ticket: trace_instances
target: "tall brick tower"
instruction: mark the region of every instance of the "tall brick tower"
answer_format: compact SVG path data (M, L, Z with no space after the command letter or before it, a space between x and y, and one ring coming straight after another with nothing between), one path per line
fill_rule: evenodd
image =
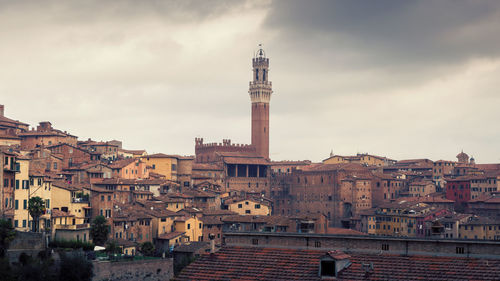
M252 107L252 140L251 144L256 147L256 151L259 156L269 159L269 105L272 92L272 83L268 81L269 67L269 59L266 58L264 50L261 47L256 53L254 58L252 59L253 71L253 81L250 82L249 91Z

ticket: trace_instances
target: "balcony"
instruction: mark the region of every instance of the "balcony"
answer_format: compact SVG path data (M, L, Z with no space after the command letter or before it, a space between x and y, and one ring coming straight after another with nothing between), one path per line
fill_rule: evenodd
M83 229L90 228L90 224L88 223L83 223L85 224L66 225L61 225L59 224L53 225L53 229L58 230L56 229L67 230L78 230Z

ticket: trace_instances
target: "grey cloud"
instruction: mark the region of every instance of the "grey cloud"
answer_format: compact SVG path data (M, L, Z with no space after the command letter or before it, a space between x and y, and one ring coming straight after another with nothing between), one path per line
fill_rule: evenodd
M500 53L500 37L496 36L500 22L500 1L392 1L388 0L374 1L335 1L322 0L318 1L274 1L265 27L277 30L289 44L304 44L306 53L310 48L315 54L321 53L321 49L342 52L356 51L361 53L360 63L365 67L371 62L378 67L382 67L384 61L393 66L400 64L422 66L439 63L455 63L475 57L497 57Z
M62 23L71 23L88 24L97 21L111 22L114 21L132 21L145 18L152 17L162 21L170 22L200 22L206 19L211 18L218 17L230 11L237 9L243 9L247 1L240 0L236 1L222 0L197 1L193 0L187 0L183 1L179 0L171 1L149 0L138 1L130 0L105 1L95 0L81 1L75 0L61 1L57 0L43 1L10 1L0 1L0 12L6 13L12 11L20 10L40 12L44 13L47 20Z

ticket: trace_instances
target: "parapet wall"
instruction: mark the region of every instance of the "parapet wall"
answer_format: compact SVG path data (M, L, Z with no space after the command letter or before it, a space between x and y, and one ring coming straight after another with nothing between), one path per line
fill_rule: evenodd
M410 256L415 255L438 256L446 256L468 258L477 258L500 259L500 241L479 241L457 240L401 238L365 236L329 235L315 234L284 233L224 233L223 237L225 245L232 246L241 246L279 248L311 249L322 250L340 250L349 253L388 254Z
M165 281L173 278L173 259L155 259L153 260L132 261L116 262L103 262L97 261L93 262L94 281L116 281L120 280L141 281Z
M204 143L202 138L195 138L195 145L196 163L206 163L213 162L217 161L216 152L233 152L256 153L256 147L248 144L237 144L231 143L231 139L223 139L223 143Z

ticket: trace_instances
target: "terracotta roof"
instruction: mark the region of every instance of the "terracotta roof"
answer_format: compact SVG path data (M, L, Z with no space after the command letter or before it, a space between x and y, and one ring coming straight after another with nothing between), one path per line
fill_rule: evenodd
M293 166L300 165L310 165L312 162L309 160L301 160L297 161L271 161L271 166L285 166L289 165Z
M250 157L224 157L223 161L228 164L241 164L260 165L269 165L269 161L264 158L258 157L252 157L248 156Z
M58 187L69 191L78 191L83 189L83 186L89 186L87 185L74 184L66 183L68 182L57 180L59 181L54 181L52 184L52 186Z
M214 216L231 215L237 215L237 213L227 210L204 210L203 213L204 217L209 216Z
M267 225L280 226L289 226L291 222L291 219L286 217L278 216L266 216L246 215L235 215L231 216L226 216L221 219L225 223L234 223L232 222L241 223L259 223Z
M193 163L192 168L194 170L223 170L223 168L217 164L199 163Z
M340 170L359 171L369 171L369 169L365 166L361 164L357 163L348 163L328 164L316 163L302 168L299 170L306 171L331 171Z
M4 116L0 116L0 122L4 122L9 123L16 125L28 125L28 124L20 122L21 121L11 119Z
M145 151L147 150L131 150L123 149L119 149L119 151L121 151L125 153L129 153L135 155L141 155L147 152Z
M351 229L339 228L332 227L328 227L327 230L327 234L340 235L360 235L364 236L368 235L368 234Z
M318 274L320 258L331 253L337 259L347 259L351 262L347 267L340 271L336 279L327 280L497 280L500 275L500 260L487 260L469 258L447 257L355 254L348 255L340 252L329 252L323 251L274 248L244 247L224 247L214 254L205 254L182 270L176 280L197 280L201 281L214 280L322 280ZM374 265L372 269L366 266Z
M188 156L172 155L161 153L157 153L149 155L141 156L141 158L174 158L188 160L193 160L194 158L194 156Z
M71 214L67 212L66 212L56 209L52 209L51 212L51 216L52 218L61 217L72 217L75 216Z
M199 219L205 224L203 225L222 225L224 224L221 219L221 217L217 216L205 216Z
M119 246L124 247L136 247L137 244L135 242L127 240L121 239L111 239L110 242L114 242L115 243Z
M169 232L171 233L166 233L159 235L157 239L163 239L168 240L173 239L177 237L181 236L185 234L185 232Z
M179 247L174 248L174 252L193 253L199 251L200 249L209 248L210 244L211 243L207 242L191 241L193 242L188 242L184 244L177 246Z
M161 179L134 179L112 178L105 178L100 181L96 182L95 181L95 185L159 185L168 183L169 181Z
M134 158L126 158L128 159L123 159L117 160L107 166L111 167L110 168L116 169L123 168L135 162L137 160Z

